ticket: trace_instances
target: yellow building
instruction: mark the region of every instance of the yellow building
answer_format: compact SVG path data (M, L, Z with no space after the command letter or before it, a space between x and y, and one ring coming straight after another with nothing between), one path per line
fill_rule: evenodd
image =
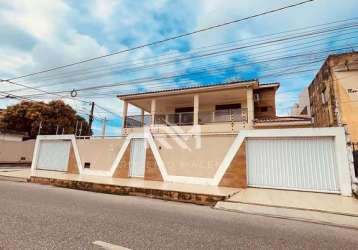
M309 87L309 92L311 112L313 119L314 127L323 127L344 126L348 133L349 137L352 142L358 142L358 53L355 52L333 55L329 56L324 63Z

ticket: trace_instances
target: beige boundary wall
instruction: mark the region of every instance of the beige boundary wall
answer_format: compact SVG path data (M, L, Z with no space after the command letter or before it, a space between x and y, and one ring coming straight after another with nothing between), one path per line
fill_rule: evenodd
M81 159L82 167L84 167L85 163L89 163L89 169L93 170L110 171L111 168L116 156L117 156L126 138L108 138L104 139L100 138L96 139L77 139L76 141L79 153Z
M154 140L169 175L193 177L213 178L230 147L234 143L235 135L219 135L205 135L198 138L194 136L185 136L178 140L178 138L169 136L154 136Z
M90 152L86 152L86 156L81 158L79 147L84 152L87 148L93 150L96 144L106 143L105 141L89 142L90 146L86 145L78 146L78 142L73 135L43 136L38 136L34 153L34 157L32 163L32 174L36 177L37 160L41 152L39 152L39 146L43 140L66 140L72 143L74 164L77 164L78 172L80 175L103 176L114 177L122 168L128 170L129 165L131 140L137 138L144 138L147 143L147 156L152 155L151 159L152 173L157 171L159 179L168 182L196 184L218 186L223 185L228 186L232 185L233 181L241 182L242 187L246 187L246 171L245 148L246 140L252 138L285 138L320 137L330 137L334 138L336 165L338 172L338 179L340 193L348 196L352 194L352 176L354 173L349 163L344 128L297 128L293 129L243 130L232 138L228 135L194 135L182 134L176 138L194 137L188 141L178 140L188 145L187 151L189 152L188 156L184 158L187 152L174 146L176 144L169 138L169 145L172 144L174 151L163 150L163 145L157 135L153 136L151 132L147 131L144 133L127 135L124 140L121 147L117 144L120 149L108 171L108 167L99 169L87 169L83 168L82 158L89 157ZM196 151L194 141L195 136L202 138L203 151ZM207 164L210 162L208 166L201 166L197 169L199 164ZM120 175L121 178L128 178L128 175L124 176ZM192 162L188 165L180 162ZM114 153L110 153L112 159ZM103 151L97 149L99 153ZM109 157L106 161L110 162ZM217 157L215 161L211 160ZM198 164L194 162L199 160Z
M31 162L33 157L33 153L35 145L35 140L21 141L8 141L0 140L0 163L8 163L27 162Z

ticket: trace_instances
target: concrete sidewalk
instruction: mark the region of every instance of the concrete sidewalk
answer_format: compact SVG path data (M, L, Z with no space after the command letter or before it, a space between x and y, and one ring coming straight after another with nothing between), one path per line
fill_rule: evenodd
M16 181L21 182L26 182L30 179L31 169L27 168L28 169L18 168L20 169L12 168L2 168L4 169L0 169L0 180Z
M340 195L332 194L306 192L279 190L269 189L249 188L241 191L230 198L226 201L219 201L214 208L218 209L254 214L312 222L331 225L342 226L350 228L358 229L358 200L352 197L345 197Z
M227 200L227 201L269 206L309 210L332 213L347 215L358 216L358 200L352 197L348 197L336 194L319 193L309 192L293 191L269 189L253 188L247 188L242 190Z

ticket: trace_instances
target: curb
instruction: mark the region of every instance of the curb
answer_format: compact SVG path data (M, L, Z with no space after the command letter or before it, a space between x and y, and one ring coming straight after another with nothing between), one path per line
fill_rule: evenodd
M29 182L29 179L25 178L18 177L4 176L0 175L0 181L4 181L19 182Z
M331 211L322 210L318 209L313 209L296 207L284 206L274 205L270 205L258 203L242 202L238 201L234 201L226 200L225 202L237 204L241 204L258 206L267 207L280 208L294 210L300 210L305 211L318 212L328 214L336 215L340 215L354 217L358 217L358 214L344 213L337 212Z
M227 208L220 206L216 206L212 208L218 210L219 210L244 214L247 214L266 217L283 219L297 221L316 224L330 226L355 230L358 230L358 225L356 226L349 225L345 224L335 223L330 222L321 220L310 219L301 217L289 216L280 215L269 213L250 212L241 210L239 209L233 209ZM352 216L337 214L327 213L319 211L310 211L316 213L327 214L335 216L341 216L350 217ZM287 208L279 207L279 208L292 210L296 210L300 211L301 210L299 209Z

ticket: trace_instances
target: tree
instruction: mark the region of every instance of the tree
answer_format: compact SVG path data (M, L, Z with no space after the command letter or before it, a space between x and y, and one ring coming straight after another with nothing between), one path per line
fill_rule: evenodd
M38 133L39 127L41 122L41 134L55 134L57 129L60 134L63 129L66 134L75 134L76 122L78 130L79 130L82 123L82 128L81 135L90 135L93 133L89 129L88 122L83 117L79 116L73 108L60 100L56 100L48 103L31 101L23 101L20 103L12 106L8 106L3 112L0 121L0 130L5 131L14 131L27 133L30 138L35 138Z

